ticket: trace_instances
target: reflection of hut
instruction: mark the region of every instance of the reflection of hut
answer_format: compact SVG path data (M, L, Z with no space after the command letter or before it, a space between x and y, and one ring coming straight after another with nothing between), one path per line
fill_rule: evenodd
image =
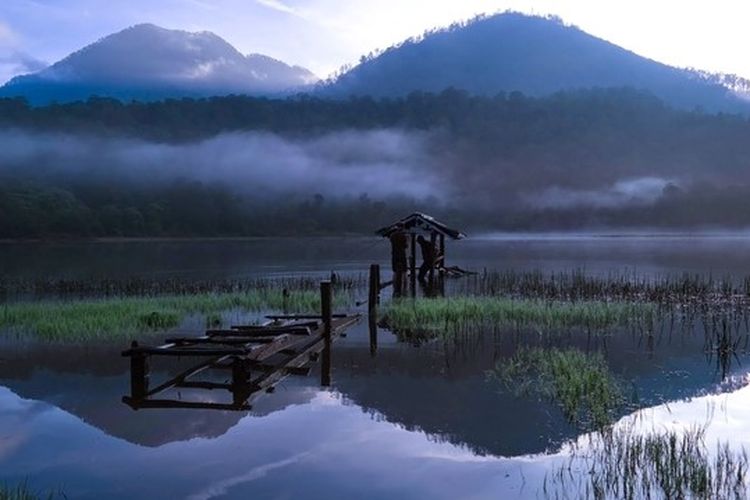
M416 274L416 236L421 235L430 241L432 245L436 250L436 258L430 273L435 268L444 269L445 241L446 237L457 240L467 237L462 232L452 229L428 215L416 212L390 225L378 230L377 234L384 237L389 238L393 241L394 236L403 236L410 240L411 257L410 268L412 279Z

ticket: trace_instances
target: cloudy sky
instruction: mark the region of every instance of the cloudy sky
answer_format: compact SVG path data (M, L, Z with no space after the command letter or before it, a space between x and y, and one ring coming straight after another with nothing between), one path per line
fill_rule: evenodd
M567 22L638 53L669 64L733 73L750 78L750 59L744 50L750 45L750 31L745 28L750 15L750 2L745 0L541 0L115 0L0 0L0 83L14 75L39 69L44 62L50 63L106 35L137 23L150 22L169 28L214 31L245 53L263 53L291 63L307 67L320 76L326 76L343 64L356 62L360 55L385 47L430 28L469 18L479 13L492 13L509 9L532 13L559 15Z

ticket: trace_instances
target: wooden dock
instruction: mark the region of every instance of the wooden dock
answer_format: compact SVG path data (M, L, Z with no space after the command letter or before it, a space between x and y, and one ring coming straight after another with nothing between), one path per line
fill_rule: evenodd
M263 392L272 392L275 385L288 375L305 375L310 371L310 363L322 358L321 383L327 386L330 382L330 353L332 341L360 319L360 315L331 314L331 286L330 282L322 282L321 287L322 310L320 315L275 315L267 317L269 321L263 325L237 325L225 330L207 330L203 336L169 338L160 346L141 346L136 342L121 354L131 360L131 394L122 398L133 409L152 408L193 408L248 411L252 397ZM202 359L197 364L154 387L150 387L149 367L154 358L175 356ZM226 390L232 394L232 403L221 403L164 398L164 393L172 389ZM218 382L197 379L199 374L222 369L227 382Z

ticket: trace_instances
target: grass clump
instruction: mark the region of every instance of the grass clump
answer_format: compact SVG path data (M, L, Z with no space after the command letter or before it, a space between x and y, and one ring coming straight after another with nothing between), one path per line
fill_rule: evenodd
M621 385L611 372L604 357L599 353L587 353L574 349L522 349L508 360L500 361L487 375L519 395L537 395L558 405L568 421L582 428L590 427L601 428L611 423L615 413L626 402Z
M652 304L596 302L564 302L496 297L458 297L452 298L399 299L391 302L385 309L385 322L389 328L396 330L418 329L450 334L481 326L525 328L535 328L541 330L561 329L578 327L594 330L602 330L610 327L627 325L637 321L650 323L654 318L656 308Z
M319 292L306 290L285 293L280 289L261 289L237 293L213 293L137 298L133 297L64 301L19 302L0 306L0 328L19 334L52 341L71 341L129 335L146 331L164 330L177 326L189 314L215 315L223 311L233 310L258 311L278 311L284 308L298 312L315 312L320 310ZM345 304L348 299L346 295L337 297L337 305Z

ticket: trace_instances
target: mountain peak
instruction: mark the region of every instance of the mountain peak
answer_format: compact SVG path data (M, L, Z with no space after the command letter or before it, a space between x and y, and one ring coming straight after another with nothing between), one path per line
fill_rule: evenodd
M738 111L738 105L745 109L745 105L723 86L694 76L691 72L656 62L589 34L554 17L531 16L514 12L508 12L491 16L481 16L465 23L457 23L446 28L431 31L373 55L362 58L358 65L328 82L320 91L330 95L365 95L393 97L415 91L439 92L451 86L478 95L494 95L500 92L520 91L531 96L542 96L569 89L605 87L631 87L648 90L672 105L690 109L700 106L711 110Z
M1 95L23 95L33 101L68 100L84 99L93 94L127 99L238 94L274 94L305 86L318 81L314 74L302 68L294 67L267 56L246 57L224 39L209 31L195 32L168 29L149 23L135 25L107 36L73 53L49 67L35 74L15 78L3 87Z

